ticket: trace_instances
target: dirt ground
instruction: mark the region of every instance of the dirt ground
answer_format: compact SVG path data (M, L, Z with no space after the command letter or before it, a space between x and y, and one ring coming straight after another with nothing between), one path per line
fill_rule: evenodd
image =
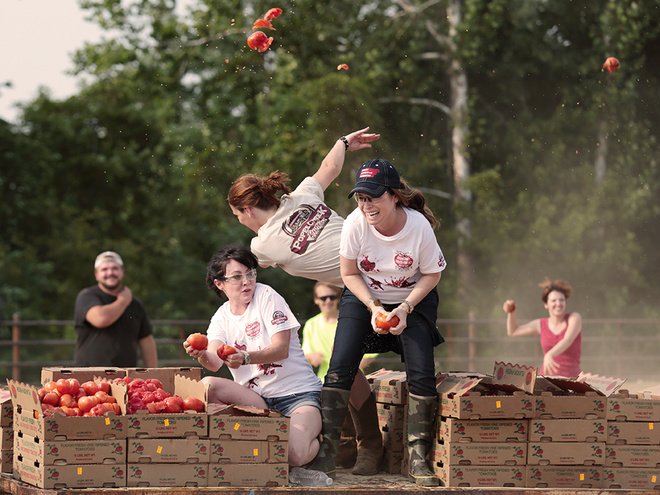
M381 471L378 475L368 476L357 476L352 474L350 469L338 469L336 478L333 483L332 488L355 488L360 487L381 488L385 490L392 488L399 490L416 490L419 488L413 483L409 482L407 478L400 474L388 474Z

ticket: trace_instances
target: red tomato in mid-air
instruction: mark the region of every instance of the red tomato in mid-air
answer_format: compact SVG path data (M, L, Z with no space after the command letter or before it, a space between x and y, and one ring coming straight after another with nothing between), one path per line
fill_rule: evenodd
M276 30L272 25L270 21L269 20L261 19L257 19L254 23L253 29L253 33L256 29L263 28L271 30Z
M274 18L279 17L282 13L282 9L280 8L272 8L264 15L263 19L268 21Z
M272 36L269 38L263 31L257 31L248 37L247 43L250 49L256 49L260 52L266 51L270 46L273 40Z
M208 345L208 339L205 335L198 333L190 334L186 340L193 349L200 350L205 350Z
M620 64L619 60L614 57L608 57L603 65L603 69L604 68L608 70L610 75L612 75L613 71L617 70L620 68Z
M381 313L376 318L376 326L381 329L390 331L390 328L397 326L399 323L399 318L396 316L392 317L392 319L388 321L386 319L390 313L385 314Z
M348 64L341 64L337 66L337 70L342 70L340 69L348 70L349 68Z

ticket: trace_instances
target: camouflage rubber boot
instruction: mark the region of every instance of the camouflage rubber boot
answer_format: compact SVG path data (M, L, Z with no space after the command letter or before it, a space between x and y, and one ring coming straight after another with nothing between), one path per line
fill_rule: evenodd
M381 431L379 426L375 400L373 394L370 394L368 398L359 410L355 409L349 402L349 408L355 427L357 435L357 459L354 467L352 473L358 475L370 475L377 474L380 470L383 458L383 444Z
M356 434L351 414L346 414L344 423L342 428L338 453L335 459L335 465L339 468L353 468L356 461L357 451Z
M433 429L438 406L438 397L422 397L409 394L408 405L407 436L409 459L409 479L421 486L439 486L439 480L429 467L427 460L431 451L433 434Z
M312 462L304 467L307 469L313 469L325 472L330 477L335 479L336 473L335 458L337 454L340 440L342 427L347 410L350 390L344 390L324 387L322 388L321 401L323 425L322 431L323 439L316 457Z

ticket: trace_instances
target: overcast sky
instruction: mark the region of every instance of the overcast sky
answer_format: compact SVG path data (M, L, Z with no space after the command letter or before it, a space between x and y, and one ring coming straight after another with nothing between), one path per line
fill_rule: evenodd
M8 88L0 87L0 118L13 122L17 114L16 109L12 108L15 103L29 101L35 98L39 87L46 86L51 90L52 97L59 99L69 96L77 91L76 79L64 73L72 68L71 56L76 49L82 47L85 41L98 41L102 35L101 30L91 23L84 21L82 12L79 8L76 0L0 0L0 84L10 81L14 87Z

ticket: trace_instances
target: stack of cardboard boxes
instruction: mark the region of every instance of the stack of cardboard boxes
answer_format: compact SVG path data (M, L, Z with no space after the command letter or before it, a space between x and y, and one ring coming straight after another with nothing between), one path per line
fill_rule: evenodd
M166 413L150 414L146 411L139 411L135 414L125 416L127 443L127 487L206 487L208 482L209 451L207 401L207 386L199 380L201 372L199 368L185 369L159 368L157 369L129 369L126 374L133 379L158 379L163 385L164 391L182 398L194 397L204 401L204 412L187 411L179 413ZM127 392L122 394L120 404L124 412Z
M390 371L382 369L367 376L375 397L379 425L383 437L384 455L383 470L389 474L402 473L407 475L405 463L406 454L405 449L406 442L405 429L406 421L408 392L405 372Z
M212 405L209 418L210 459L208 487L225 486L254 487L261 486L279 486L288 485L288 444L290 424L289 418L275 411L249 407Z
M10 392L5 389L0 389L0 472L5 473L11 473L13 469L13 440L14 436L13 423L13 410Z
M477 487L524 487L527 453L527 439L529 420L533 415L533 397L529 394L536 370L519 367L502 367L499 371L513 373L517 380L494 379L501 373L492 376L469 373L438 374L436 382L440 401L437 434L433 449L434 471L444 486Z
M535 385L535 417L530 423L530 429L528 451L527 487L578 488L602 488L602 470L607 433L606 410L607 397L595 387L585 381L558 377L537 377Z
M111 369L89 368L49 368L42 371L42 382L55 381L60 378L77 378L80 382L128 377L160 380L165 391L183 398L194 397L203 400L204 412L191 412L150 414L145 410L126 416L128 389L126 383L111 383L111 393L117 400L122 411L121 416L86 417L44 416L36 387L9 380L11 414L3 410L3 423L14 416L14 452L19 453L13 464L14 478L42 488L158 487L257 486L279 486L288 484L288 448L289 418L272 411L229 406L217 407L209 413L207 401L207 386L200 381L201 368Z
M45 418L36 387L10 380L8 382L14 409L14 454L13 472L15 478L41 488L73 488L118 487L126 486L126 436L124 420L121 416L95 417L70 417L59 415Z
M660 397L648 393L632 395L623 392L609 397L607 409L607 443L604 450L603 488L622 488L642 490L660 490Z

